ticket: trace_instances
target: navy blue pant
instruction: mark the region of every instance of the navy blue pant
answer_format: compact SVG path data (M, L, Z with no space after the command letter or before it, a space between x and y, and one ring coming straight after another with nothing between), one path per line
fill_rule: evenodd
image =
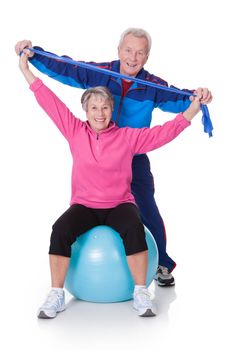
M150 170L150 164L149 159L147 155L143 154L144 155L138 155L133 158L132 166L133 176L131 187L131 191L134 196L140 212L142 222L150 231L155 239L158 247L159 255L159 265L165 266L171 270L177 265L168 255L166 251L166 236L165 227L154 198L154 185L153 176Z

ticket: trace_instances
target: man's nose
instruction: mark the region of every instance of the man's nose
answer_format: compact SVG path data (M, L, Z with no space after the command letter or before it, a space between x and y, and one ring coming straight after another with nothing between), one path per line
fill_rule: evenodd
M131 60L135 61L137 57L137 53L135 52L131 52Z

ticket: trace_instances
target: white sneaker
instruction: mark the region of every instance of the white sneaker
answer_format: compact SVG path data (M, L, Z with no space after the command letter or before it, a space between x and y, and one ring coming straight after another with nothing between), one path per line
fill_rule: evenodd
M53 289L52 289L48 295L46 300L43 305L39 308L37 316L44 319L55 318L58 312L65 310L65 295L64 291L60 291Z
M156 314L154 310L153 309L152 302L150 298L150 294L146 288L139 288L133 295L133 306L139 316L144 317L149 317L156 316Z

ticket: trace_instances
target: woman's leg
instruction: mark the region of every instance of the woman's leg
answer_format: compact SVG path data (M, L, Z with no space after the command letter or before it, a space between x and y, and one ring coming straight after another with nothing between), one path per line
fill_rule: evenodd
M140 219L139 211L135 205L130 203L125 203L111 210L106 219L106 225L110 226L118 232L122 237L127 257L128 265L134 280L135 286L133 296L133 306L139 316L148 317L155 316L156 313L153 305L150 299L150 295L146 287L146 277L148 265L148 254L147 245L145 237L144 227Z
M107 216L105 224L111 227L117 231L120 235L123 240L124 245L127 257L127 261L135 284L145 285L146 281L146 276L148 264L148 259L147 246L145 236L144 227L140 219L140 216L137 207L133 204L129 203L125 203L118 206L110 211Z
M94 227L98 225L98 221L96 217L93 213L91 209L81 205L73 205L57 220L53 226L53 230L51 236L51 240L49 252L50 260L51 282L53 288L63 288L66 275L69 265L70 258L71 254L71 246L75 241L78 236Z
M70 259L69 257L65 257L63 256L50 254L49 257L50 266L51 280L51 287L54 288L63 288L66 275L68 270Z
M98 221L91 209L85 207L81 205L73 205L56 221L53 227L49 252L50 256L50 260L51 280L52 288L45 301L38 311L38 318L54 318L57 314L65 309L65 294L63 288L66 275L68 269L71 252L71 246L78 236L95 226L98 225Z
M146 285L146 277L148 265L148 251L142 251L144 252L137 253L130 255L127 256L127 260L129 268L131 272L132 276L134 280L135 285Z

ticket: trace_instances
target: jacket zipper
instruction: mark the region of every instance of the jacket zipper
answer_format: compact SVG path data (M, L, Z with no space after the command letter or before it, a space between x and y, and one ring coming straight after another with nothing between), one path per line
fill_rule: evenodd
M98 157L99 155L99 135L97 132L96 139L97 140L96 147L96 153Z
M124 97L121 95L121 98L118 110L116 119L115 124L118 125L119 120L122 107L124 98L127 96L128 92L130 92L136 90L143 90L143 88L132 88L134 89L129 89ZM122 90L122 87L121 88Z

